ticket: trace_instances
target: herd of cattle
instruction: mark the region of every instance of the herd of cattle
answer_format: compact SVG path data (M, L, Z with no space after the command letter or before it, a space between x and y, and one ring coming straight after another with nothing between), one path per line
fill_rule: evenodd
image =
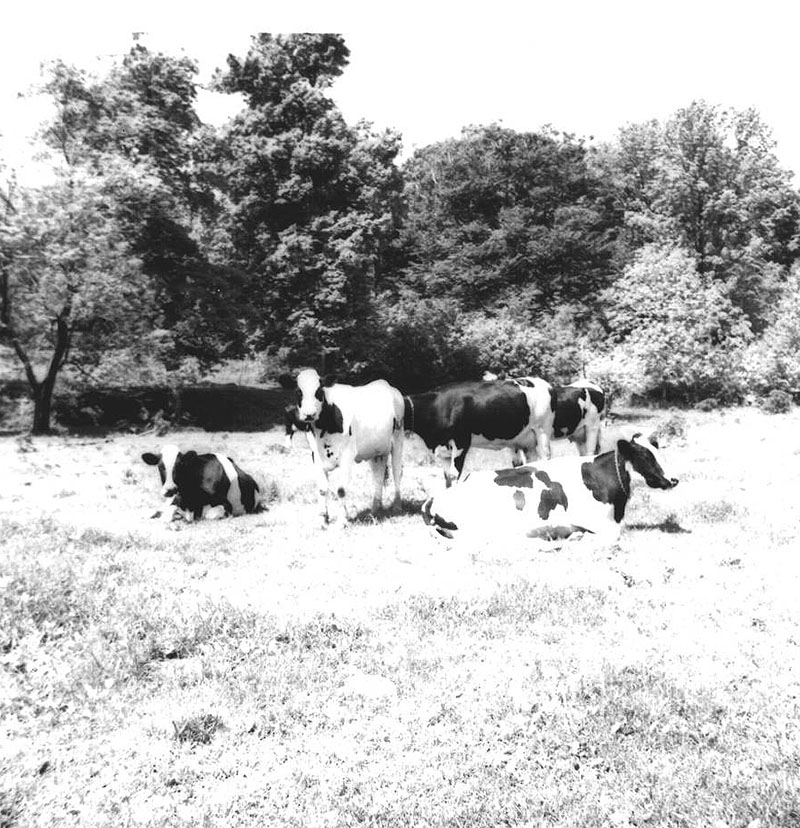
M348 519L348 487L353 464L368 461L374 481L372 510L379 511L390 457L394 487L394 506L400 503L405 433L416 432L430 450L447 449L450 455L446 488L423 503L422 518L441 535L479 534L500 524L527 537L555 539L586 531L610 541L617 539L630 492L631 470L639 474L652 488L669 489L679 482L663 473L656 438L635 434L618 440L613 450L597 455L605 406L604 390L586 380L559 387L535 377L460 382L418 395L404 395L383 379L355 387L323 378L313 369L304 369L296 375L296 402L285 409L286 440L298 432L306 433L326 521L330 519L329 501L333 483L340 517ZM163 496L171 499L176 511L197 518L251 513L260 507L258 483L227 456L180 451L176 446L164 446L159 454L143 453L142 460L159 468ZM466 456L471 448L512 449L514 466L496 471L464 473ZM577 445L579 455L551 459L550 440L568 438Z

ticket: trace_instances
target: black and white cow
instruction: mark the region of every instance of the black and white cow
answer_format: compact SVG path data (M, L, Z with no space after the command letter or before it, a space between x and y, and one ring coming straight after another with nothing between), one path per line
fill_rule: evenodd
M613 450L592 458L568 456L496 471L478 471L467 474L458 485L444 490L426 501L422 508L424 521L446 537L506 537L510 535L548 540L565 538L576 532L592 533L600 542L611 543L618 541L622 521L631 492L631 471L640 475L651 488L672 489L679 480L665 476L655 437L647 438L637 433L628 440L620 439Z
M157 466L162 482L161 494L166 498L173 498L172 503L176 509L186 512L196 520L202 517L215 518L230 515L236 516L257 511L260 504L260 490L258 484L229 457L219 454L199 454L195 451L181 452L176 445L164 445L159 453L146 452L142 454L142 460L149 465Z
M430 450L447 446L451 455L450 469L446 474L450 479L461 476L468 451L472 447L494 449L508 448L515 452L530 452L536 450L542 429L538 428L538 423L549 421L551 401L549 384L541 380L540 393L534 393L534 386L523 388L519 383L508 380L490 380L455 383L427 392L405 397L405 421L407 429L419 435Z
M538 441L539 457L549 459L551 455L549 443L551 439L567 438L576 444L580 455L593 455L598 451L600 433L605 410L605 393L599 386L582 378L566 386L549 386L549 392L551 399L550 409L553 415L540 425L545 436ZM530 394L533 398L543 393L541 378L525 376L512 379L524 389L530 389ZM521 458L524 462L529 458Z
M535 377L522 377L513 379L455 383L429 392L405 397L406 407L406 428L420 435L430 450L442 446L449 448L451 455L450 469L446 474L449 479L462 476L467 453L471 447L490 449L511 449L518 457L514 462L523 463L531 456L551 458L550 440L568 437L576 442L581 454L595 453L599 436L604 400L602 389L587 381L580 381L568 386L555 388L543 379Z
M399 505L402 474L404 434L403 426L404 404L401 393L384 380L377 380L362 386L354 386L321 379L316 369L305 369L297 374L297 407L300 421L310 425L315 442L312 458L317 472L325 519L329 520L328 499L332 473L337 469L339 478L336 490L343 517L348 518L347 491L353 464L368 460L372 469L374 484L372 511L378 511L382 504L382 491L390 454L394 484L394 506Z

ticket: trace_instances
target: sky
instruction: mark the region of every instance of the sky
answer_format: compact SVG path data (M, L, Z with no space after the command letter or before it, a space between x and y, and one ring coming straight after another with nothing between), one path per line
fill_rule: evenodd
M102 56L121 55L132 45L132 31L145 32L143 43L153 50L194 57L200 65L199 83L205 84L229 53L244 56L253 32L334 31L342 33L351 52L349 66L330 91L349 123L364 118L379 128L392 127L403 135L403 157L430 143L458 136L465 125L497 122L516 130L536 130L546 125L598 142L612 139L620 127L654 118L662 121L695 99L738 109L755 107L772 130L780 163L795 174L795 185L800 187L800 110L797 105L799 7L784 1L691 0L594 0L460 3L438 0L385 3L347 0L211 5L205 16L194 3L141 1L128 11L109 13L110 5L81 0L55 3L34 1L17 5L0 32L0 155L23 172L32 168L27 138L46 114L44 102L17 97L38 80L40 62L58 58L91 70L103 69ZM197 108L202 119L219 124L236 111L236 101L201 90Z

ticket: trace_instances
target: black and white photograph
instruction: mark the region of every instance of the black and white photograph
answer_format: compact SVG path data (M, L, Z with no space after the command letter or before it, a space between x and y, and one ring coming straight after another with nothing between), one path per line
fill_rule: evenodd
M799 13L788 3L640 2L323 4L199 7L180 2L127 9L81 1L8 8L0 36L0 828L800 828L800 113L797 103Z

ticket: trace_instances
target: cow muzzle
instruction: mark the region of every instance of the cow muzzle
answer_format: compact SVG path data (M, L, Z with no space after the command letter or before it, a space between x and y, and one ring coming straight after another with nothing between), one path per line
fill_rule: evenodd
M167 484L162 487L161 493L163 497L170 497L176 495L178 490L176 484Z

